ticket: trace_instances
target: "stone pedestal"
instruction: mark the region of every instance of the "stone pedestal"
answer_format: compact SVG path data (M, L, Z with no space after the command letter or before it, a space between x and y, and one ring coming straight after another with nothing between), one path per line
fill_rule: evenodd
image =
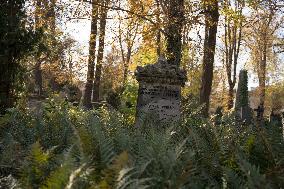
M180 108L181 104L181 87L184 86L186 79L186 73L182 70L173 65L168 64L166 60L161 57L156 64L148 65L144 67L138 67L135 74L136 78L139 83L139 89L138 94L137 105L136 124L139 125L143 120L148 118L155 119L155 121L165 122L169 122L178 121L180 118L181 112Z

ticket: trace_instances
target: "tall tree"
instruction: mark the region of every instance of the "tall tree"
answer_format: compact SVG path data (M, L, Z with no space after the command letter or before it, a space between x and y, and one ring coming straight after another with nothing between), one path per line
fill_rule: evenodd
M167 18L166 35L166 57L169 63L178 67L180 65L182 54L182 30L184 22L184 0L169 0L167 6L168 7L166 11Z
M225 66L227 75L228 87L229 85L228 95L227 108L229 109L233 108L234 98L234 89L236 84L237 68L238 61L240 50L241 43L243 36L242 31L243 33L243 14L244 0L233 0L233 2L230 0L225 0L224 3L224 28L225 32L224 36L225 50Z
M123 65L123 77L122 86L120 90L121 95L122 94L126 88L127 80L129 69L130 60L134 50L133 51L134 44L137 39L139 26L141 23L141 19L131 15L130 13L127 13L126 17L129 18L124 23L125 19L119 14L118 35L117 37L118 39ZM130 11L135 11L135 7L133 6L131 1L129 1L129 6ZM126 25L125 26L125 27L122 26Z
M98 102L100 99L100 85L102 69L102 65L104 53L105 40L105 36L106 26L107 16L109 0L104 0L103 5L102 7L101 5L100 17L99 36L99 43L97 61L95 73L95 77L93 91L93 100L94 102Z
M85 86L85 90L83 100L83 105L87 108L91 108L92 106L91 102L92 100L92 93L94 77L95 60L96 52L96 47L97 31L98 11L98 6L96 5L97 1L98 0L93 0L92 3L91 25L91 30L89 44L89 54L88 65L87 78L87 82Z
M43 82L41 65L42 61L40 59L41 54L42 53L38 52L35 57L35 61L36 61L34 69L35 88L35 92L40 96L42 95L43 91ZM42 28L43 26L44 18L43 16L44 14L43 9L44 11L47 7L44 8L44 3L43 5L42 0L36 0L35 3L35 30L38 30Z
M55 35L56 31L56 9L55 11L56 7L56 4L57 0L50 0L49 8L48 10L49 24L51 25L49 25L51 32L51 34Z
M24 0L7 0L3 1L0 1L0 24L1 22L0 31L0 70L0 114L5 113L6 109L13 106L17 89L16 85L23 82L23 79L19 79L22 77L22 71L24 68L20 61L29 51L31 51L35 41L35 37L34 33L30 30L26 29L24 24L25 14L24 6L25 2Z
M203 109L203 114L206 118L208 116L209 106L209 101L212 88L213 73L214 65L214 60L216 43L216 39L219 17L219 9L218 0L202 0L205 16L205 32L204 47L203 64L202 80L200 92L200 103L205 105Z
M56 34L56 17L55 13L56 5L57 0L35 0L35 10L34 14L35 18L35 30L41 30L48 34L48 35L52 36L51 49L56 49L56 42L55 38ZM45 58L42 58L43 53L41 49L42 48L38 48L38 52L36 53L35 60L36 61L34 69L35 86L35 90L40 97L43 93L43 77L42 64ZM56 56L53 61L56 61Z
M159 58L161 55L161 47L162 49L161 44L162 46L161 41L161 30L160 32L161 26L161 17L160 19L161 15L160 0L156 0L156 7L157 5L156 12L156 19L157 25L158 29L157 27L156 41L157 47L156 46L157 50L157 54Z
M259 4L254 6L254 12L252 16L253 21L251 23L247 37L247 43L251 50L252 59L254 63L255 69L256 70L259 84L259 106L263 111L266 105L264 105L265 101L266 88L267 76L267 70L268 62L272 59L271 55L273 54L272 49L277 38L276 34L282 23L282 19L278 19L284 16L279 12L281 9L281 2L278 0L270 0L266 1L262 0ZM263 117L263 112L265 112L261 111L260 119L264 118Z

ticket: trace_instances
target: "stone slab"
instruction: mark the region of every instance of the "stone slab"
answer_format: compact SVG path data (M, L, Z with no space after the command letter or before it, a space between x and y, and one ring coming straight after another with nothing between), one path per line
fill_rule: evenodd
M162 122L178 121L180 118L180 108L181 90L181 86L177 85L172 85L155 83L151 83L141 82L139 88L138 94L137 109L137 117L140 118L147 116L153 116Z
M178 121L181 116L181 87L184 86L186 79L186 75L185 71L180 69L176 66L168 64L166 60L162 58L160 58L157 63L145 66L146 67L138 67L135 74L136 78L139 83L139 89L138 94L137 105L136 124L140 124L145 118L151 117L160 122L167 122Z

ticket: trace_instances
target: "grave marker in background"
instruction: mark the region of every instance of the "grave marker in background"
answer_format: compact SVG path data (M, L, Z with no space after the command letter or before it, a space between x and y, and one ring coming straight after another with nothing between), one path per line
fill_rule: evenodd
M241 70L239 76L238 88L237 89L235 107L237 121L238 120L242 122L250 123L252 119L252 111L250 107L249 107L248 88L248 77L247 70Z

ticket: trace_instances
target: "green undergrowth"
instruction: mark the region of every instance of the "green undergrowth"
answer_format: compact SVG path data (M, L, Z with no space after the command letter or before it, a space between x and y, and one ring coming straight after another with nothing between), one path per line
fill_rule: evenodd
M280 188L284 188L284 152L283 137L279 127L272 125L261 127L253 125L237 125L230 116L225 116L220 124L216 125L213 121L202 119L199 115L199 110L192 111L186 115L181 123L165 127L147 119L144 125L139 127L129 124L123 114L103 108L99 110L83 111L64 102L57 102L50 100L43 104L41 113L26 110L10 109L6 115L0 118L0 168L1 172L0 186L14 188L49 188L53 189L70 188L78 189L85 188L106 188L128 189L151 188L155 189L176 188Z

